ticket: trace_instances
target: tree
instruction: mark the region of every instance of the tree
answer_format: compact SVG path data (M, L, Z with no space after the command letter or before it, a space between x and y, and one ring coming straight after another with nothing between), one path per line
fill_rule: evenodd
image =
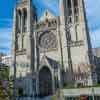
M0 100L10 100L11 92L10 86L9 73L9 68L10 67L4 66L0 68Z
M0 80L0 100L9 100L9 91L8 93L7 89L4 88L2 82Z

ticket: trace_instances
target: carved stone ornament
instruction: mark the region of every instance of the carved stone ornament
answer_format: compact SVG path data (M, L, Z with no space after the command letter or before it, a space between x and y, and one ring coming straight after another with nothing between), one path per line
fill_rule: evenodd
M42 33L39 38L39 46L43 49L48 50L52 49L57 48L57 42L56 35L52 32L50 31L46 31Z

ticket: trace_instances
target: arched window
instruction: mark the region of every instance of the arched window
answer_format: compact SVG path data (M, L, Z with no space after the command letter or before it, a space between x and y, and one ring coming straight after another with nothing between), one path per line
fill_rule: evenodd
M68 16L69 20L68 18L69 23L72 23L72 18L74 17L75 22L78 22L79 9L78 4L79 6L78 1L79 0L67 0L67 4L68 12Z
M20 33L21 31L21 11L19 9L17 12L17 32Z
M78 8L78 0L75 0L73 1L74 9L74 13L78 13L77 9L75 9L76 8Z
M25 8L23 11L23 32L26 32L27 30L27 10Z
M67 0L68 10L68 16L71 16L72 14L72 7L71 0Z
M74 0L73 3L74 9L75 21L76 22L78 22L79 8L78 5L78 0Z
M72 13L72 5L73 7L71 0L67 0L67 4L68 12L68 19L67 19L69 24L73 23L72 22L72 16L73 18Z

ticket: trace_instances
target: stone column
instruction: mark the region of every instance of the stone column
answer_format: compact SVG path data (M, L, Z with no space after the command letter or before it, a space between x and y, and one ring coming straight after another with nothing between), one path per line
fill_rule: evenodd
M55 78L54 71L53 69L51 73L52 75L52 91L54 95L56 91L55 90L55 80L54 76Z
M22 13L21 16L21 35L22 39L21 37L22 44L21 42L22 49L23 51L24 39L24 32L23 34L24 27L24 23L23 25L24 21L24 12L22 8L21 13Z
M74 1L76 0L72 1L74 0L71 0L71 4L72 16L72 23L73 33L69 33L72 34L74 37L75 35L74 41L76 41L76 35L75 26L76 22L75 24L75 20L74 7Z
M33 76L34 62L34 40L32 36L33 34L33 25L31 24L33 24L32 20L33 22L32 17L33 19L32 5L32 0L28 0L27 3L27 61L29 64L30 68L30 72L31 76ZM33 85L33 81L32 80L34 79L31 79L31 85L30 83L31 87L30 94L34 95L32 94L34 94L33 91L34 93L33 87L32 83Z
M60 29L60 23L58 18L57 20L57 24L58 22L57 27L57 34L58 44L59 52L60 56L59 54L60 58L59 56L60 60L60 62L61 66L58 66L58 74L59 72L58 76L59 84L59 88L63 87L62 86L61 79L62 81L61 76L61 70L64 70L65 71L63 59L63 55L62 46L61 36Z
M31 44L32 35L32 31L31 27L32 29L31 22L31 9L30 4L31 6L30 1L31 0L28 1L27 14L28 12L27 17L27 51L28 61L30 65L31 68Z

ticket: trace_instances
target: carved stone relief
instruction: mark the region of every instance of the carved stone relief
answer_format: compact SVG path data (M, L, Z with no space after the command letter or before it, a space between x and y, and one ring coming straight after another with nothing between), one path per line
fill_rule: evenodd
M46 31L42 33L41 34L39 37L39 41L38 39L39 46L42 51L44 50L49 51L47 50L57 49L57 39L55 34L51 31Z

